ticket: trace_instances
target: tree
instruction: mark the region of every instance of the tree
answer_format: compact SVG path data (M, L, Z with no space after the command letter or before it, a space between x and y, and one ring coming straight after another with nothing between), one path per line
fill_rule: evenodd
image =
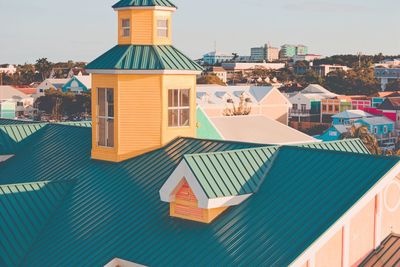
M227 102L232 105L231 106L226 108L223 113L224 116L238 116L249 115L251 112L251 100L250 98L246 98L244 94L243 93L240 97L240 101L238 107L237 107L232 99L229 99Z
M38 71L41 75L42 81L49 77L51 69L52 69L53 64L46 59L48 58L41 58L36 61L35 67L36 71Z
M389 91L400 91L400 79L396 79L398 80L393 80L389 81L389 82L386 87L386 90Z
M197 79L197 84L213 84L226 86L226 84L219 78L215 75L206 75Z
M348 132L342 135L342 139L352 139L356 138L360 139L371 153L372 154L379 155L383 154L378 144L378 142L374 135L371 134L366 126L362 126L356 127L353 125L349 130Z

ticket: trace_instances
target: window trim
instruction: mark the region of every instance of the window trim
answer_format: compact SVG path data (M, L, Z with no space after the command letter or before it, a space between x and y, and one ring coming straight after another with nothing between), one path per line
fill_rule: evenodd
M167 111L167 124L168 128L190 128L191 126L191 109L190 105L191 89L189 88L185 89L168 89L167 106L168 106ZM178 106L174 107L170 107L169 104L169 93L170 91L174 91L177 90L178 92L178 101L177 99ZM177 120L178 120L177 126L170 126L169 123L169 111L173 111L171 110L177 110L178 112L178 116ZM189 106L180 106L181 94L180 92L184 90L187 90L189 94ZM189 112L189 124L187 125L181 125L181 116L179 116L179 111L182 110L188 110Z
M97 147L109 149L111 149L115 148L115 96L115 92L113 88L97 88L97 108L96 112L97 112L96 120L97 126L96 125L97 135L97 139L96 141ZM104 119L106 123L105 128L105 130L106 128L104 140L105 138L105 143L108 144L109 133L108 122L110 120L112 120L114 124L113 129L114 133L113 134L114 138L113 142L113 146L109 146L105 145L105 146L99 144L100 140L100 136L99 123L100 119ZM105 96L104 100L105 106L105 116L101 116L99 110L100 109L99 92L101 89L105 90ZM107 91L110 90L113 92L113 109L114 117L109 117L108 114L109 113L108 106L109 103L107 97Z

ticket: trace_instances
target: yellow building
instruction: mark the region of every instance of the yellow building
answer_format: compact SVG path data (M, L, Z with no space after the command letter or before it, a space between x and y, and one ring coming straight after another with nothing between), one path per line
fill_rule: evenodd
M88 71L93 74L92 97L92 118L93 122L92 139L92 158L102 160L117 162L133 157L158 148L162 146L179 136L196 137L196 75L201 73L201 67L172 46L172 13L176 11L176 6L166 0L123 0L112 6L118 14L118 44L110 50L87 65Z

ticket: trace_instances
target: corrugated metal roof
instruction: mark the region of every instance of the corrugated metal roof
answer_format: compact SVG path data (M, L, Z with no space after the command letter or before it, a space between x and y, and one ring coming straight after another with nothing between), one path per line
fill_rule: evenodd
M243 150L239 150L227 152L211 153L192 155L186 155L185 160L209 199L215 198L250 194L256 192L263 181L272 162L272 157L279 148L276 146L272 146Z
M46 125L45 123L37 123L33 124L20 124L6 125L0 126L0 155L7 155L14 154L19 147L21 147L20 143Z
M400 266L400 235L391 234L383 241L381 245L368 256L359 266L362 267L387 267Z
M0 126L2 125L6 125L23 124L28 124L39 123L41 122L29 121L20 120L6 119L0 118Z
M168 0L122 0L113 5L113 8L132 7L139 6L155 6L172 7L176 8L176 7L173 3Z
M323 142L317 143L300 145L303 147L307 148L311 148L327 150L336 151L347 152L365 154L370 154L370 152L363 143L360 139L347 139L343 140L328 142Z
M92 70L179 70L202 71L202 67L196 63L172 46L166 45L155 46L147 45L118 45L116 46L87 65L87 69Z
M33 182L35 183L8 185L0 185L0 215L1 219L0 228L1 237L0 254L0 266L20 266L26 254L37 239L51 216L60 205L60 203L72 186L72 182Z
M160 201L158 191L185 155L250 148L254 145L232 142L218 142L178 138L162 149L119 163L110 163L91 160L91 128L49 124L29 139L31 143L0 167L0 184L10 184L34 181L63 181L66 177L77 180L73 189L24 258L22 266L102 266L115 257L150 266L183 266L194 265L203 266L218 265L285 266L289 264L324 232L393 166L398 162L399 158L383 157L288 147L281 148L268 175L257 193L240 205L229 209L210 225L206 225L169 217L169 205ZM0 246L4 244L5 240L0 239Z
M92 121L77 121L75 122L60 122L59 124L71 126L86 127L92 127Z

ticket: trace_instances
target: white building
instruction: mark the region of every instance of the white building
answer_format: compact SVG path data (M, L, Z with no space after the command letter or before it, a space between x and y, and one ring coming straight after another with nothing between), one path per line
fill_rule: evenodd
M222 66L225 70L230 71L250 71L256 69L263 69L276 70L281 69L285 67L285 63L245 63L237 62L235 63L223 63Z
M338 65L332 65L322 64L324 65L313 66L312 68L319 76L324 77L328 75L330 73L336 71L346 71L350 70L350 68L346 66Z
M251 60L254 61L266 61L270 62L275 61L279 59L279 48L273 47L267 44L263 46L251 48Z
M213 67L211 71L211 75L212 74L216 76L222 81L225 83L227 83L227 72L224 68L220 67Z
M27 113L31 113L34 102L34 98L21 92L15 88L11 86L0 86L0 102L15 103L16 109L16 115L15 117L23 115L32 115Z
M381 86L382 90L385 90L387 85L388 84L390 80L395 80L400 79L400 59L395 59L393 60L387 60L377 64L375 64L375 77L381 82Z
M297 55L293 56L293 62L296 63L298 61L307 61L309 62L320 59L323 57L321 55L313 54L308 54L306 55Z
M44 95L44 92L52 88L55 89L60 89L61 91L62 87L71 79L47 79L41 83L37 88L37 95Z
M16 66L14 65L8 64L4 64L6 65L0 65L0 73L2 73L10 75L14 74L17 70Z

